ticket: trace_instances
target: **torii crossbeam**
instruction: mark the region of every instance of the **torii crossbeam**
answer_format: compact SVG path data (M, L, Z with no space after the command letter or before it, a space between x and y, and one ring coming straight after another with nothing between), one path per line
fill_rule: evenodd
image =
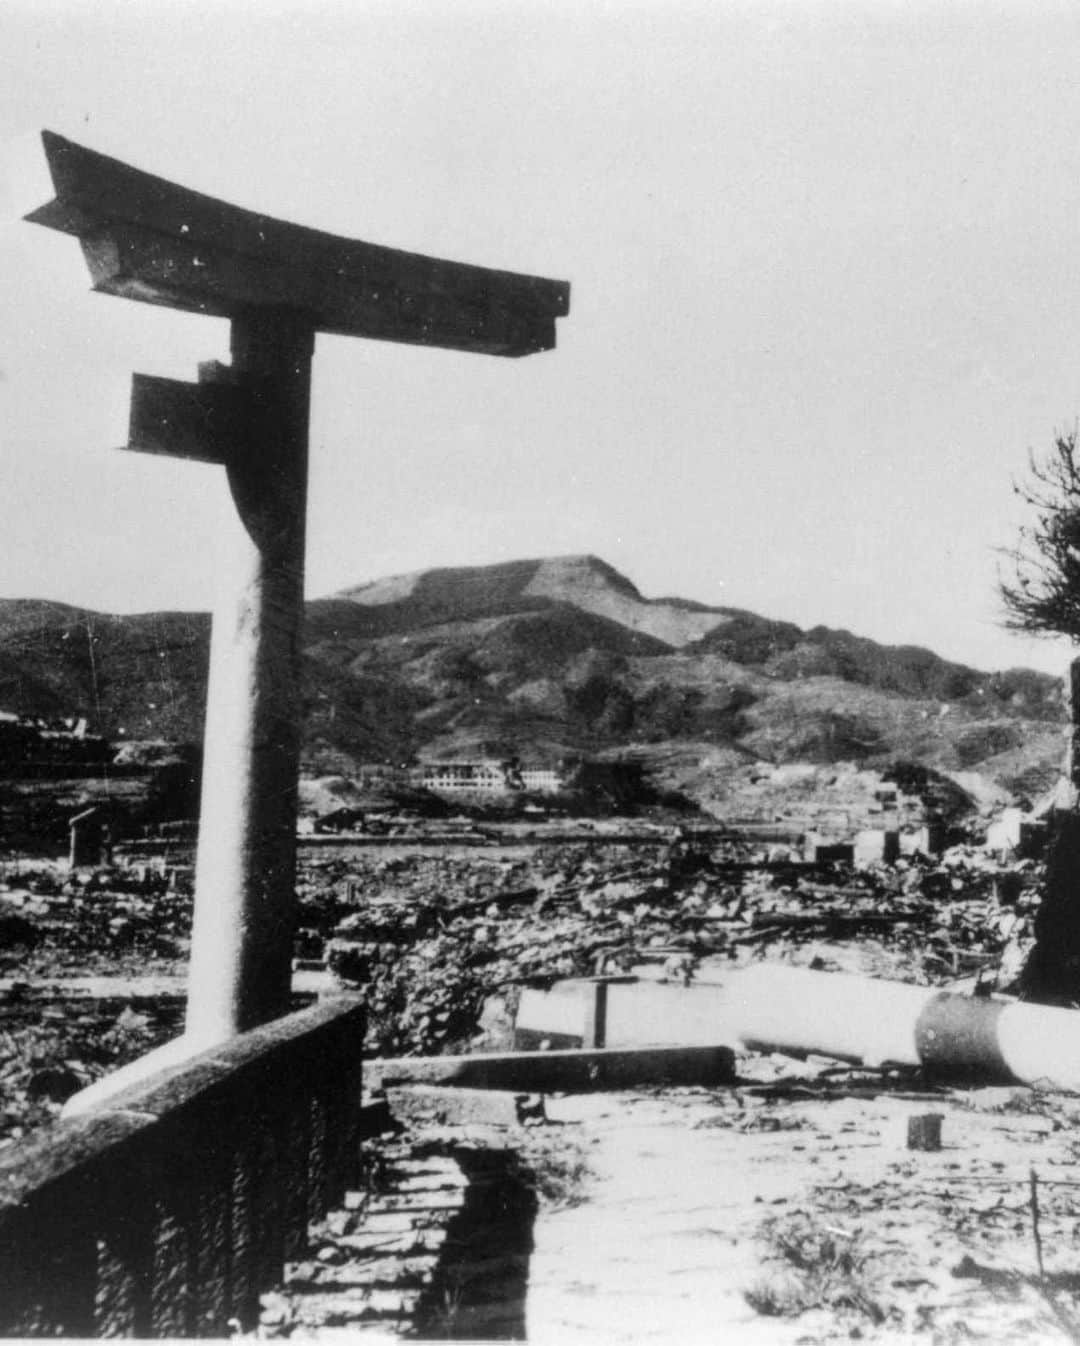
M194 192L45 132L42 138L57 197L25 218L79 237L95 291L230 319L232 365L202 364L197 384L134 375L128 448L223 464L246 539L241 573L231 576L214 615L185 1045L197 1051L286 1012L289 1000L295 876L297 797L301 728L300 663L303 605L310 369L316 331L507 356L522 356L555 347L555 320L569 312L568 283L445 261L338 237L263 216Z

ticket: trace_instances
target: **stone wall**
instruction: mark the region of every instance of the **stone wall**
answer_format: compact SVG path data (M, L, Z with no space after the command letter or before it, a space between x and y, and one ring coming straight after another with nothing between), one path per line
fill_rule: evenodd
M245 1329L257 1320L259 1296L280 1283L285 1263L305 1248L309 1224L335 1207L354 1178L360 1111L362 1008L351 996L274 1021L116 1095L91 1113L65 1120L0 1154L0 1336L225 1337L233 1320Z

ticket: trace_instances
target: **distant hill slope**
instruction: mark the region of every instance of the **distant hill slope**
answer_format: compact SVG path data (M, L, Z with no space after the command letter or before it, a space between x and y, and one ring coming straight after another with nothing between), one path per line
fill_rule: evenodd
M597 557L585 555L513 562L491 566L441 569L390 578L344 591L339 597L378 611L386 618L420 624L430 612L441 622L454 613L459 620L517 612L554 603L571 606L678 648L700 638L731 619L734 610L710 607L677 599L645 600L631 581Z
M633 750L646 756L693 759L718 749L748 759L882 762L908 757L947 770L986 769L1015 781L1051 772L1060 753L1061 700L1059 680L1026 669L986 674L913 647L890 647L825 626L805 630L745 611L669 598L645 599L631 581L594 556L577 556L428 571L375 581L308 604L305 639L306 759L312 770L346 772L358 762L499 751L534 758ZM87 715L95 728L113 737L199 739L204 709L210 619L202 614L161 613L114 617L46 602L0 600L0 709L40 715Z

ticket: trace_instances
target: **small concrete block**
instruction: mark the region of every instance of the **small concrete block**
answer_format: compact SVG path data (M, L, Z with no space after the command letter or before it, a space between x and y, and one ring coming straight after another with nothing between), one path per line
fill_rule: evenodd
M892 864L899 858L900 848L900 839L898 831L883 829L869 829L858 832L854 844L854 864L862 866L880 864Z
M830 843L808 843L805 854L807 861L818 864L831 863L852 863L854 859L854 846L849 843Z
M443 1191L450 1187L463 1188L468 1186L468 1178L456 1168L451 1171L433 1173L406 1178L394 1183L394 1189L399 1192L406 1193L433 1191Z
M443 1126L477 1124L516 1127L519 1121L517 1094L508 1091L417 1084L387 1088L387 1099L391 1112L399 1122L426 1123Z
M941 1149L941 1126L944 1114L930 1113L908 1117L907 1148L913 1150L936 1151Z
M322 1223L327 1233L334 1238L351 1233L355 1228L356 1222L355 1218L344 1210L336 1210L328 1213ZM349 1191L346 1195L346 1204L351 1196L356 1195Z
M412 1232L416 1223L416 1218L408 1212L392 1211L369 1215L364 1222L364 1232L367 1236L386 1234L403 1234Z
M340 1241L340 1245L332 1249L336 1261L342 1261L349 1257L359 1257L379 1255L400 1257L420 1255L430 1250L425 1231L416 1231L411 1220L408 1229L394 1233L375 1230L344 1236ZM318 1256L322 1259L322 1250Z
M420 1298L420 1291L394 1289L392 1290L374 1290L370 1293L369 1306L377 1315L402 1316L413 1313Z
M353 1260L339 1267L322 1269L317 1283L323 1288L364 1289L391 1285L399 1289L421 1288L432 1280L439 1258L434 1253L423 1257L387 1257L379 1259Z
M383 1196L372 1198L369 1208L370 1214L381 1214L393 1211L425 1212L434 1211L454 1211L460 1209L464 1202L465 1197L461 1189L452 1187L437 1191L414 1192L408 1193L397 1191Z

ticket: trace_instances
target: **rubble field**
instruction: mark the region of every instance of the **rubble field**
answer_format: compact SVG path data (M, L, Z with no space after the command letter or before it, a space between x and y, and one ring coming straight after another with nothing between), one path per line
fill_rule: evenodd
M864 867L806 860L795 850L727 839L649 840L628 844L598 841L548 845L356 848L345 842L302 850L295 966L364 990L369 1004L367 1051L374 1057L509 1049L519 993L569 977L624 974L688 986L763 959L984 994L1010 994L1031 945L1042 871L1035 861L1003 861L974 846ZM712 1134L739 1177L707 1223L727 1249L711 1274L728 1278L730 1318L715 1325L732 1341L757 1323L760 1340L1080 1340L1080 1142L1072 1140L1080 1101L1022 1088L992 1091L892 1072L741 1052L735 1086L703 1091L641 1090L665 1121L634 1161L645 1192L649 1154L676 1164L685 1127ZM59 864L29 863L0 871L0 1144L48 1123L71 1091L179 1032L191 902L189 869L147 864L67 874ZM633 1110L634 1098L610 1094L605 1111L548 1105L584 1157L572 1197L537 1215L537 1247L547 1247L561 1209L601 1210L621 1176L607 1148L614 1116ZM933 1154L910 1150L894 1122L913 1111L946 1115L942 1148ZM648 1204L635 1208L634 1219L649 1222Z

